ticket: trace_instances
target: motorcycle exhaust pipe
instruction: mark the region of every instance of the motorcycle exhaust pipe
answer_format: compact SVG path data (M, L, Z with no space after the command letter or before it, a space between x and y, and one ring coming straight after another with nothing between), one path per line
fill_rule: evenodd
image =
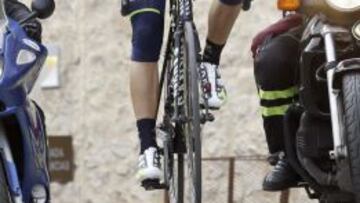
M296 172L302 177L304 181L308 183L309 185L315 192L314 194L309 194L310 197L315 198L320 198L320 196L324 191L320 184L317 183L308 173L303 167L299 161L297 156L296 143L295 137L297 131L299 127L299 123L303 110L300 106L296 105L292 105L285 114L284 119L284 138L286 154L288 160L291 165Z
M299 159L301 163L307 171L320 185L329 186L337 186L337 182L336 177L332 174L323 172L314 162L314 161L309 158L303 156L301 152L298 150L297 149L298 159Z

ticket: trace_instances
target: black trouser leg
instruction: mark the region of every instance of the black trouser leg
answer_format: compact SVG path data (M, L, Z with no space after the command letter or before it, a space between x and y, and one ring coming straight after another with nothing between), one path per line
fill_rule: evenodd
M296 85L296 71L298 70L299 58L299 43L296 37L287 32L270 40L263 45L255 60L255 76L261 102L261 111L264 123L264 127L270 154L273 154L284 150L284 116L288 108L294 101L297 97L298 93L298 89ZM279 191L296 185L299 180L299 177L286 159L282 156L276 164L274 168L265 178L263 184L263 189L267 191Z
M264 127L269 150L271 154L284 150L283 135L283 117L289 106L296 98L298 94L298 89L296 86L296 71L298 68L299 60L299 56L298 52L299 48L299 43L296 37L295 37L287 33L276 37L266 42L261 48L255 60L255 77L259 93L261 107L261 111L264 123Z

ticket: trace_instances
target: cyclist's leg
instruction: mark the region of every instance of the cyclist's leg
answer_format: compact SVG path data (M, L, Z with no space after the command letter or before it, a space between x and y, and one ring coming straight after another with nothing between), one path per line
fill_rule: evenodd
M141 0L130 1L131 4L126 8L132 10L126 12L130 15L133 32L132 43L132 66L130 70L130 91L138 129L140 141L140 148L139 171L137 175L140 180L151 179L156 179L160 178L160 173L155 130L156 123L155 118L159 86L157 62L159 58L163 35L164 23L164 18L165 0L149 0L145 1Z
M298 90L295 81L295 72L298 67L299 55L299 38L291 33L285 33L267 41L262 45L255 59L255 76L261 102L261 109L266 137L270 154L275 154L284 151L283 134L284 127L283 118L288 108L296 98L298 94ZM299 178L283 155L279 160L275 169L268 174L264 181L263 186L264 190L275 191L285 189L296 184Z
M130 89L132 100L134 110L141 141L141 153L151 146L156 146L155 139L155 113L157 105L158 85L158 73L157 62L159 58L162 41L164 25L164 16L165 0L152 0L146 1L141 0L137 1L129 1L133 4L132 11L128 13L130 15L133 32L132 41L132 54L131 58L133 63L130 69Z
M203 62L201 66L202 68L207 70L207 77L202 78L204 81L203 82L211 84L211 93L209 96L209 106L213 108L219 108L225 100L226 96L226 92L221 80L220 79L220 75L218 69L221 54L224 46L229 36L233 26L240 12L241 8L241 0L214 0L211 7L209 14L208 23L208 33L205 47L203 57Z
M137 126L139 134L140 142L140 154L150 147L156 147L155 126L156 125L155 116L157 96L159 90L158 83L158 74L157 63L151 62L138 62L134 61L130 71L130 90L132 101L134 111L137 122Z
M230 34L234 24L240 12L241 8L241 4L242 0L214 0L211 7L209 14L208 25L209 26L207 40L217 45L225 45L226 42Z

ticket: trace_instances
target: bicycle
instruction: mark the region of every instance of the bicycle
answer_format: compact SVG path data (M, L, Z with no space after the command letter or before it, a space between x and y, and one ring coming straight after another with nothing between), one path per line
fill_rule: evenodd
M191 203L201 203L202 198L201 141L201 130L203 125L207 122L214 121L214 116L209 112L209 108L207 102L207 97L209 89L207 84L201 83L200 77L204 76L203 70L200 70L199 66L201 59L201 49L198 34L193 19L192 0L170 0L170 15L171 19L170 26L160 81L160 94L158 98L158 104L160 104L161 94L164 93L164 114L158 132L163 141L163 147L161 151L164 158L164 182L160 184L159 182L149 181L142 182L145 189L166 189L169 202L174 203L184 203L185 175L189 176L188 186L190 191ZM251 0L244 0L243 5L244 10L249 10ZM201 97L203 102L199 102ZM186 161L187 167L184 166Z

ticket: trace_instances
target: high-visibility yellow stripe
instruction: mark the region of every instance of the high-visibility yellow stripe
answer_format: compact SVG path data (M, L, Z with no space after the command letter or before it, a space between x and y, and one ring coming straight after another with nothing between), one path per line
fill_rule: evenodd
M136 10L130 13L129 16L130 18L134 16L135 15L142 13L149 12L158 13L156 14L161 14L160 10L153 8L145 8L137 10Z
M271 100L284 99L291 98L298 94L298 88L296 87L291 87L291 88L283 90L269 91L265 91L260 89L259 94L260 98L266 100Z
M261 107L262 114L264 117L279 116L285 115L285 114L288 109L290 105L281 105L283 106L271 107Z

